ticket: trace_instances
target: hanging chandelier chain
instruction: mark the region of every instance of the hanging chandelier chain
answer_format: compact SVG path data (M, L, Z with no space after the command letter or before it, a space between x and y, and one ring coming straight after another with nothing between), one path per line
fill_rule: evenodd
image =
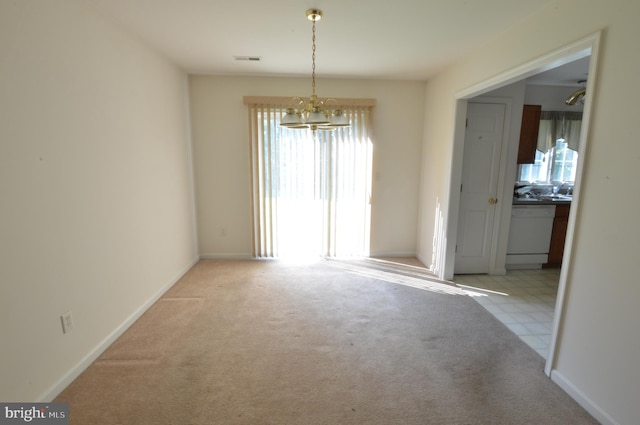
M316 94L315 87L315 63L316 41L316 22L314 18L312 26L312 94L314 95Z

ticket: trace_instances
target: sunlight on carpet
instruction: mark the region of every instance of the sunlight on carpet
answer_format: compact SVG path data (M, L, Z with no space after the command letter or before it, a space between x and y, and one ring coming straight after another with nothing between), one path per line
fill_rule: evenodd
M483 296L483 294L459 287L455 283L439 279L427 269L402 263L385 260L367 258L354 260L342 259L327 259L328 264L351 273L384 281L442 294L470 296Z

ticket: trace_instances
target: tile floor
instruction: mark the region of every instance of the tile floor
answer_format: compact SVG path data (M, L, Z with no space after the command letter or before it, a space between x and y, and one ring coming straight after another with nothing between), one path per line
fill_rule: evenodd
M475 275L458 275L454 276L454 282L470 292L477 301L543 357L547 359L552 329L552 325L559 279L560 269L539 269L537 270L509 270L505 276Z

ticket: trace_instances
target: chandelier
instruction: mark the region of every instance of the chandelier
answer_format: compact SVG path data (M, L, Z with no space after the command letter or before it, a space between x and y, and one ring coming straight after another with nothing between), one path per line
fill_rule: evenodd
M338 106L336 99L331 99L319 100L316 94L315 74L316 30L316 21L319 21L323 15L322 11L318 9L307 9L306 14L307 18L312 21L312 93L308 100L299 97L295 97L291 99L284 115L281 120L280 125L286 127L294 129L329 130L334 130L338 127L345 127L349 126L349 122L344 113L343 109Z

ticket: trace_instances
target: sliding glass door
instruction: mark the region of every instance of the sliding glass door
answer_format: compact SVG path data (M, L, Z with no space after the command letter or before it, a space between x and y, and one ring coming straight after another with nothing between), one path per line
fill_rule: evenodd
M255 257L342 256L367 256L369 252L372 147L369 128L371 108L353 108L347 112L352 126L330 131L289 129L278 125L283 111L282 107L258 105L250 109L251 134L254 253Z

